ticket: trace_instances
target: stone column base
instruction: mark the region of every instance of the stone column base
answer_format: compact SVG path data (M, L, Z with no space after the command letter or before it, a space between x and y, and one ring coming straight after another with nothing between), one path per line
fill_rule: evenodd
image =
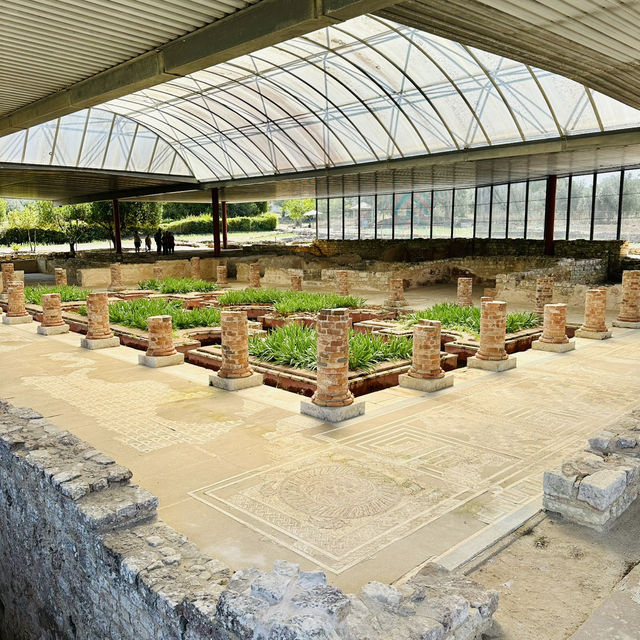
M408 304L406 300L402 301L391 300L387 299L386 301L385 299L383 306L391 308L402 308L407 306Z
M331 407L318 405L308 400L301 400L300 411L303 414L320 419L324 421L337 423L365 414L365 401L356 401L346 406Z
M41 325L37 327L37 333L44 336L64 334L69 332L70 328L68 324L62 324L64 325L50 326L43 326Z
M612 325L619 328L640 329L640 322L613 320Z
M184 353L176 353L168 356L148 356L145 354L138 354L138 364L141 365L153 368L157 368L180 364L184 363Z
M217 374L211 374L209 378L209 385L227 391L235 391L262 385L263 383L263 375L258 373L253 372L252 375L242 378L227 378L221 377Z
M585 338L590 339L602 340L607 339L612 337L612 332L610 331L599 332L595 331L589 331L581 329L575 330L575 337Z
M127 290L127 287L123 286L110 286L108 290L110 292L122 292Z
M532 349L550 352L561 353L570 351L575 349L575 340L571 338L568 342L564 343L551 343L541 342L540 340L536 340L532 342Z
M476 368L494 372L500 372L516 368L517 364L517 358L513 356L509 356L508 359L502 360L487 360L479 359L475 356L468 358L467 365L470 368Z
M86 349L93 350L114 347L120 346L120 342L119 337L115 336L111 338L99 339L93 339L81 338L81 347Z
M33 322L33 317L30 315L11 317L5 314L4 314L2 318L2 322L7 325L24 324Z
M425 379L412 377L407 374L399 374L398 381L399 386L425 392L434 392L453 386L454 382L454 377L452 373L448 372L443 377L437 378L427 378Z

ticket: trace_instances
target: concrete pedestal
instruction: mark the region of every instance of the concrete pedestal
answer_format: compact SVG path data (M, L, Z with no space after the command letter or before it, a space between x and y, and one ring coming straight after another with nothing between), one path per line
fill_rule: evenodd
M38 326L37 331L38 334L47 336L52 335L58 335L68 333L70 328L68 324L53 326Z
M5 313L2 318L2 322L7 325L24 324L33 322L33 317L30 315L13 317L7 316Z
M583 330L584 329L579 329L575 331L575 336L577 337L590 339L601 340L607 339L612 337L612 332L610 331L599 332Z
M470 368L476 368L494 372L500 372L516 368L517 364L517 358L510 355L508 359L502 360L487 360L479 359L474 356L467 359L467 366Z
M345 406L331 407L318 405L308 400L301 400L300 413L329 422L337 423L365 414L365 401L357 401Z
M157 368L181 364L184 363L184 353L176 353L168 356L149 356L145 354L138 354L138 363L141 365L153 368Z
M640 329L640 322L633 322L617 320L614 320L612 323L613 326L620 328L636 329Z
M209 384L214 387L228 391L235 391L262 385L263 383L263 375L255 372L250 376L239 378L225 378L221 377L217 374L211 374L209 378Z
M99 339L93 339L81 338L81 347L91 350L95 350L100 349L120 346L120 341L118 337L115 336L111 338Z
M453 374L449 372L440 378L417 378L404 374L399 375L398 380L399 386L430 393L437 391L453 386L454 382L454 378Z
M571 338L568 342L564 343L550 343L542 342L538 340L533 341L532 346L532 350L538 350L550 352L561 353L570 351L575 349L575 340Z

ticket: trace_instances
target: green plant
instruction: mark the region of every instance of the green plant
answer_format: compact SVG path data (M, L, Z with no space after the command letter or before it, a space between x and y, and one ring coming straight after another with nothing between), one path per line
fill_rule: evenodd
M220 312L213 308L198 308L191 310L184 309L181 301L171 301L159 298L143 298L134 300L118 302L109 305L109 318L111 323L133 328L144 330L148 329L147 321L148 317L160 315L171 315L174 329L184 329L211 326L220 326ZM86 316L86 307L82 307L78 312Z
M146 290L155 290L164 293L176 293L205 292L214 291L218 289L217 285L213 282L209 282L201 279L183 278L164 278L160 281L153 279L138 283L140 288Z
M11 250L15 253L18 253L22 248L23 247L19 244L13 244L10 246Z
M260 360L282 365L313 370L317 370L317 333L315 329L292 323L276 329L263 338L253 336L249 341L249 351L252 356ZM386 340L381 336L351 332L349 336L349 370L370 371L377 363L410 358L412 350L412 340L407 337L392 337Z
M62 302L79 301L84 301L91 292L91 289L84 289L76 286L68 285L35 285L37 286L25 287L25 301L30 304L34 304L41 305L42 301L42 295L50 293L59 293Z
M292 291L284 291L276 289L247 289L243 290L232 290L222 295L219 299L220 305L267 304L273 304L276 312L283 314L302 312L316 312L324 308L332 308L345 307L352 308L364 305L364 299L354 296L341 296L336 294L316 293Z
M251 217L240 217L228 218L227 223L227 228L229 232L269 231L276 230L278 218L275 214L263 214ZM190 216L171 222L162 225L163 228L176 234L200 234L207 235L212 233L212 219L210 213L197 216Z
M473 307L461 306L454 303L440 303L429 308L406 316L403 320L404 325L410 327L417 323L422 319L437 320L441 322L443 327L450 329L468 333L478 337L480 330L480 307ZM506 333L511 333L540 325L540 318L535 313L524 313L512 313L507 315L506 324Z

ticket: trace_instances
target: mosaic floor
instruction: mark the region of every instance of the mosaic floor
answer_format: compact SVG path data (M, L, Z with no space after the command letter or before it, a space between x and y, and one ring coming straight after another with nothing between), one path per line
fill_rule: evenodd
M435 557L539 497L542 472L585 443L585 437L640 402L637 366L640 356L640 334L616 329L612 341L578 341L577 351L567 354L519 353L517 369L501 374L461 369L453 388L430 396L398 388L367 395L367 415L335 427L298 413L298 397L266 386L230 394L207 387L207 371L188 365L155 371L137 365L137 352L123 347L95 352L80 350L78 335L36 336L35 325L0 326L0 396L33 407L132 468L137 481L160 497L160 517L235 568L255 565L268 567L274 559L285 558L325 570L336 584L352 589L371 579L392 581L431 557Z

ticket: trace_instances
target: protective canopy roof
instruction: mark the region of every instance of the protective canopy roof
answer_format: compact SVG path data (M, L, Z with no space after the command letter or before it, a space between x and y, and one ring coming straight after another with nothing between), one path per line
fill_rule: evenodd
M112 167L108 150L117 134L120 147L134 149L123 168L158 171L157 163L142 153L138 136L157 134L160 146L166 141L178 154L166 172L184 171L203 181L220 181L322 169L482 147L640 126L640 112L564 77L373 16L362 16L118 99L91 111L91 117L105 117L103 109L125 117L113 119L111 132L102 142L103 169ZM18 162L76 165L73 156L57 152L47 158L45 144ZM42 136L43 128L53 129L52 122L29 129L28 137ZM88 117L86 111L60 119L66 123ZM6 160L7 137L0 140L0 162ZM57 134L57 146L63 137L75 135L67 126ZM96 158L101 155L96 141Z

